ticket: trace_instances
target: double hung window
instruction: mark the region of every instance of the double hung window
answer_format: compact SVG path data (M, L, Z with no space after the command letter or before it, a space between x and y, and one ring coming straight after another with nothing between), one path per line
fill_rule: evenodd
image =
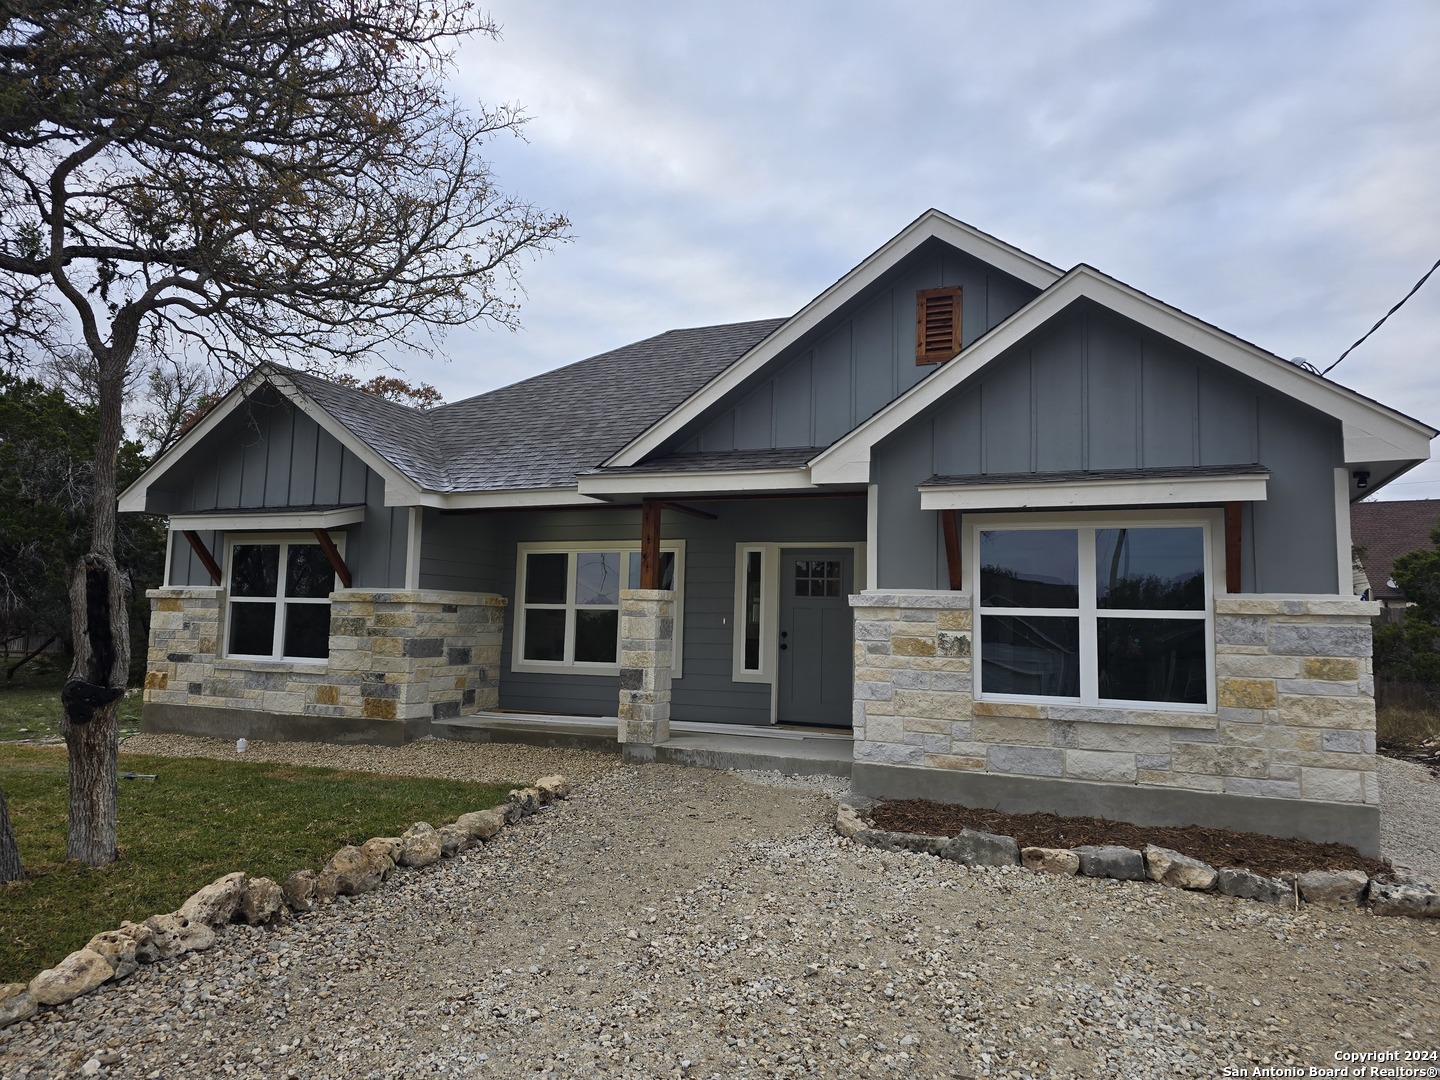
M1085 704L1138 703L1198 707L1212 704L1209 551L1208 531L1204 524L1110 524L1072 527L1008 525L976 529L975 592L979 624L978 647L980 695L987 698L1049 698Z
M330 594L336 587L334 569L319 543L280 539L272 542L232 542L229 548L226 656L275 660L314 660L328 657Z
M639 547L615 545L565 549L538 545L521 545L518 557L515 647L512 665L516 670L549 670L559 667L603 673L619 670L620 589L640 588L641 575ZM661 589L677 590L674 670L678 675L680 638L679 599L683 569L683 548L677 544L661 546Z

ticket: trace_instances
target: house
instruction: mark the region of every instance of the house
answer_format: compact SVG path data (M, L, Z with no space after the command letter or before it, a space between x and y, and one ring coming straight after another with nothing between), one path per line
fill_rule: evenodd
M1381 604L1380 623L1403 621L1407 601L1391 575L1396 558L1410 552L1431 547L1431 533L1440 523L1440 500L1359 501L1351 506L1352 538L1370 590L1370 598Z
M858 791L1161 823L1202 823L1379 847L1369 604L1351 595L1350 505L1426 458L1434 429L1175 309L1084 264L1064 271L939 212L928 211L790 318L672 331L471 399L419 413L282 367L261 366L121 496L121 510L165 515L171 538L166 585L154 591L144 722L153 729L258 737L407 740L448 719L499 709L554 716L615 716L628 756L651 760L670 738L670 721L833 728L853 736L852 783Z

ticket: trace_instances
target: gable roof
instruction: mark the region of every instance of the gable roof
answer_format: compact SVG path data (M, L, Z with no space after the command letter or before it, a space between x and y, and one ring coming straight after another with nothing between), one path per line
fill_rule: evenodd
M1402 555L1430 546L1430 533L1440 522L1440 499L1362 502L1351 505L1351 532L1353 544L1364 551L1361 560L1375 600L1403 600L1402 590L1390 584L1394 561Z
M870 452L877 443L900 428L1078 300L1087 299L1154 332L1198 352L1342 422L1346 463L1393 461L1410 464L1427 459L1435 429L1170 306L1087 265L1080 264L961 353L832 444L810 463L815 483L852 483L869 481Z
M1044 289L1062 277L1063 270L944 213L931 208L794 315L766 339L644 431L639 432L604 464L622 467L637 464L751 376L928 241L939 240L1034 287Z

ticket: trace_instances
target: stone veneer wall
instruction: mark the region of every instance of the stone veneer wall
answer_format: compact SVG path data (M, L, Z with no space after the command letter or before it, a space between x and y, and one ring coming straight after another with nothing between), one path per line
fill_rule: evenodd
M152 615L144 699L147 705L258 711L269 714L376 721L425 721L451 718L498 705L498 680L505 598L494 595L462 592L348 590L331 593L329 659L309 664L224 658L218 648L224 592L220 587L171 587L148 590Z
M629 746L653 747L669 740L675 592L668 590L621 589L620 673L618 741Z
M874 593L850 597L855 611L855 762L944 770L1373 806L1378 804L1370 621L1377 604L1342 598L1224 598L1215 601L1217 711L1212 713L973 701L971 597L964 593Z

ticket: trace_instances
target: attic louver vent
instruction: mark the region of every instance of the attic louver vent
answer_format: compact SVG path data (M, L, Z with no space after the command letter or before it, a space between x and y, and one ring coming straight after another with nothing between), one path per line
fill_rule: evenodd
M944 362L954 357L961 350L961 286L952 286L918 291L917 296L917 329L916 362L923 365Z

